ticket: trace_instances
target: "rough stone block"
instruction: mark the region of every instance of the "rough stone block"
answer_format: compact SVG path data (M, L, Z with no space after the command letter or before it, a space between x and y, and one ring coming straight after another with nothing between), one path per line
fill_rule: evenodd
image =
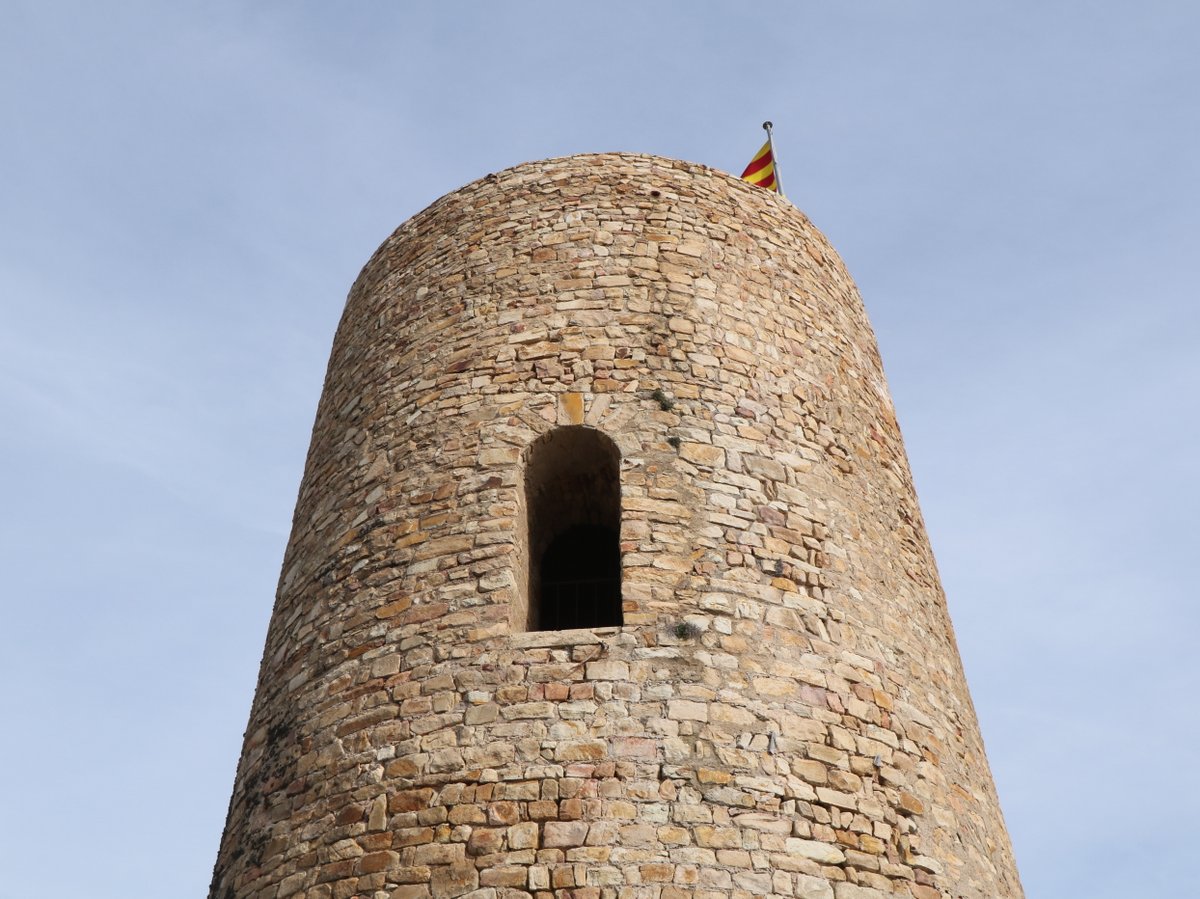
M588 831L588 823L583 821L548 821L543 826L542 844L548 848L563 847L575 847L583 845Z
M433 868L430 886L433 899L452 899L469 893L477 888L479 884L479 878L477 869L473 864L465 863Z
M815 840L796 838L788 838L785 844L787 852L825 864L834 865L842 864L845 860L845 853L836 847L825 842Z

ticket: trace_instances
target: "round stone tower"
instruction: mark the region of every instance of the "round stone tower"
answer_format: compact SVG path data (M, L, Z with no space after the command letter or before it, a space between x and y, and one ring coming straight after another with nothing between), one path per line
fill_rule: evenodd
M482 179L442 198L399 228L372 257L353 287L334 343L210 897L214 899L529 899L731 899L739 897L994 899L1022 894L872 332L853 282L824 237L787 201L702 165L615 153L529 163Z

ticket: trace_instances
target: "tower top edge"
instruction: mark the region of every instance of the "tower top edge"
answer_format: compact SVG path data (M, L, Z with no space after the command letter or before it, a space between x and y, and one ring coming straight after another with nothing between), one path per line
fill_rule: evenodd
M646 153L622 151L606 151L571 154L527 161L481 176L446 194L450 196L469 189L478 184L534 171L552 172L564 169L581 167L596 168L619 164L632 168L645 167L649 169L682 171L695 176L708 177L726 181L751 195L770 197L790 208L797 209L777 193L757 187L726 171L703 163Z
M650 154L631 152L589 152L528 161L486 174L442 195L400 223L382 243L364 267L360 278L375 266L383 252L410 233L419 232L426 223L446 214L469 217L473 214L471 198L478 194L497 190L546 195L560 194L561 198L586 196L588 186L631 184L644 173L647 196L669 201L677 198L676 193L693 195L687 202L705 204L694 192L683 188L683 181L706 186L699 193L725 207L724 211L757 219L764 224L800 233L832 250L827 239L812 223L806 214L783 196L751 184L729 173L705 164Z
M641 169L648 175L673 172L723 185L731 190L730 196L793 220L794 224L812 227L812 223L804 212L783 196L753 185L723 170L700 163L643 153L613 151L574 154L527 161L486 174L442 195L401 223L395 231L399 232L414 225L446 204L492 185L525 182L538 178L554 181L559 174L569 171L586 171L601 182L606 168L612 171L614 181L626 179Z

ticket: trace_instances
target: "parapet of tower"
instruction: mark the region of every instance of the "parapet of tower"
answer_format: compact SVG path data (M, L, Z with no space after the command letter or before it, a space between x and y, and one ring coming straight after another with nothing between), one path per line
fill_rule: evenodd
M738 897L994 899L1022 894L871 329L852 279L822 235L787 201L703 166L645 156L606 153L526 164L477 181L439 200L399 228L371 258L351 291L333 347L210 897L214 899L561 899L734 899Z

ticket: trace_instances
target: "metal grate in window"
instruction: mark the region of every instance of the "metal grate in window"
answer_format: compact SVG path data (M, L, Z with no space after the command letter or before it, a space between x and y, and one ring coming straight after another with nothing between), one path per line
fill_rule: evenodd
M620 582L617 576L568 580L545 579L542 584L542 629L551 630L610 626L620 624Z

